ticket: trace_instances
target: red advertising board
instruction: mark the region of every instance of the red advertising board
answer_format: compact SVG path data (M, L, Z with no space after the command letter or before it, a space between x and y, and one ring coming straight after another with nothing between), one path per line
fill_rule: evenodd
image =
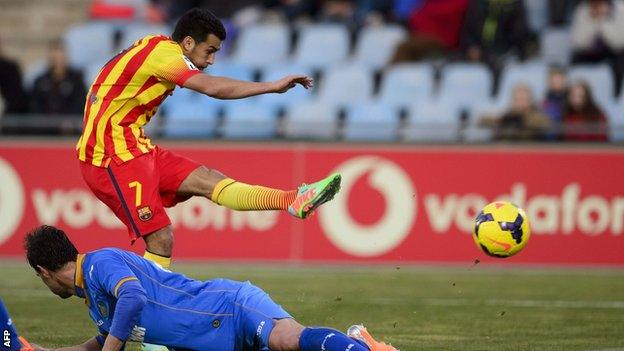
M470 236L476 212L488 202L506 197L525 209L531 222L532 236L525 250L504 262L508 263L624 265L624 150L610 149L499 147L352 146L330 144L165 144L168 148L242 181L275 187L292 188L302 182L315 180L335 171L343 173L342 191L332 202L322 207L314 217L301 222L282 212L236 212L218 206L203 198L194 198L171 209L169 214L174 223L175 258L292 261L315 261L378 263L385 262L470 262L476 258L489 260L476 248ZM82 181L73 149L65 143L3 142L0 146L0 256L21 256L23 235L31 228L43 223L63 227L82 251L108 246L130 248L126 229L91 193ZM132 249L141 252L144 243L138 242Z

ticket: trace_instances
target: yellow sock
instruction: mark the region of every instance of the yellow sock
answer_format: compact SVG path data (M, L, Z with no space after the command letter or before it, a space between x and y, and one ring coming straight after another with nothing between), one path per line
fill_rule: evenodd
M143 256L146 259L154 262L158 264L164 268L165 269L169 269L171 264L171 257L167 257L158 255L150 252L146 250Z
M218 183L214 188L211 199L216 203L235 210L285 210L295 199L297 192L296 190L288 191L274 189L256 185L251 185L236 181L230 178L226 178Z

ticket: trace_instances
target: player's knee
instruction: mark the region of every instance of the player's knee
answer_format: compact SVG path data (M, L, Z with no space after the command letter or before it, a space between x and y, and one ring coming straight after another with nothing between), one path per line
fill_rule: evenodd
M299 340L304 327L293 319L286 319L276 320L273 330L271 332L269 339L269 349L277 351L299 351Z
M172 254L174 240L173 235L173 231L171 226L166 226L168 227L163 228L144 237L148 251L161 256L170 257Z

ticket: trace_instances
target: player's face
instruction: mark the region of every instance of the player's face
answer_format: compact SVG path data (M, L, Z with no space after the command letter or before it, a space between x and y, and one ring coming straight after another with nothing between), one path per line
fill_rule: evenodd
M221 49L221 40L216 36L212 34L209 34L206 40L198 43L194 42L187 54L187 56L195 66L201 70L203 70L215 62L215 56L217 52Z
M68 298L72 296L72 292L65 288L55 276L54 272L49 271L44 269L42 269L36 274L41 278L44 283L50 290L52 292L56 295L64 299Z

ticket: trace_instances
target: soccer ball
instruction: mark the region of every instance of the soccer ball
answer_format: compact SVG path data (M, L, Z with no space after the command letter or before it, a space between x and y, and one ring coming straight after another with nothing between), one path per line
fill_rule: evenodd
M498 201L489 204L478 214L475 220L475 225L473 233L473 239L477 246L490 256L502 258L513 256L524 248L530 236L530 230L529 221L524 211L520 208L509 202Z

